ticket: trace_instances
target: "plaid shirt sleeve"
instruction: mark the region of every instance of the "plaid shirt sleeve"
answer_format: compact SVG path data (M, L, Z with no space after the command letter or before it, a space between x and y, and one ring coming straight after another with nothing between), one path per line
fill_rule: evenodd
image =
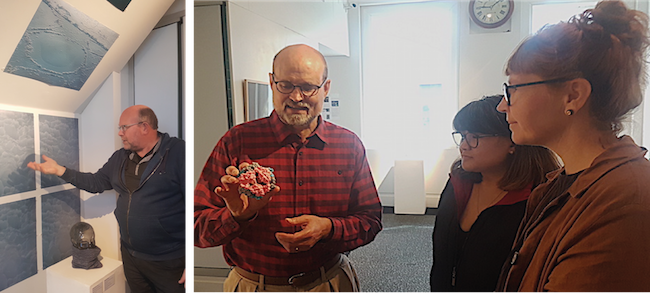
M239 235L244 227L236 221L226 206L225 203L214 191L216 187L221 185L220 178L225 175L225 168L230 165L226 147L229 143L229 136L224 136L217 144L207 161L196 186L194 200L194 216L195 246L203 248L223 245Z

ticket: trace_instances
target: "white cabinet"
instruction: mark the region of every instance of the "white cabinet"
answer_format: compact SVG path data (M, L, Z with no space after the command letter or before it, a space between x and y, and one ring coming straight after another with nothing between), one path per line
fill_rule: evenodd
M69 257L46 269L47 289L47 293L124 293L126 289L125 278L121 261L108 258L100 259L104 267L100 268L86 270L72 267L72 257Z

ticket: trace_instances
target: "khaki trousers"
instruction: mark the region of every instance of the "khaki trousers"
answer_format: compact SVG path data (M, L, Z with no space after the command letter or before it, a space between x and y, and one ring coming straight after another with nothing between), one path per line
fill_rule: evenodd
M320 268L321 272L321 278L309 284L302 287L269 285L263 283L263 276L260 276L260 280L254 281L242 277L237 271L233 269L224 283L224 292L316 292L359 292L359 281L356 273L349 260L346 255L341 255L341 259L338 264L333 267L328 271L325 271L323 267Z

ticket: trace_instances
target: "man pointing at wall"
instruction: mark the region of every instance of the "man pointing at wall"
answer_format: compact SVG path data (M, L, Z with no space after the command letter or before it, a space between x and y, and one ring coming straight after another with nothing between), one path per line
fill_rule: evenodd
M184 243L185 179L185 144L182 140L157 131L158 121L154 112L146 106L136 105L125 109L119 120L118 134L122 140L123 148L116 151L96 173L84 173L61 166L43 154L43 163L28 162L28 167L46 174L54 174L79 188L92 193L97 193L113 189L119 194L115 211L120 231L122 260L124 265L124 270L129 286L134 293L165 292L184 292L185 247Z

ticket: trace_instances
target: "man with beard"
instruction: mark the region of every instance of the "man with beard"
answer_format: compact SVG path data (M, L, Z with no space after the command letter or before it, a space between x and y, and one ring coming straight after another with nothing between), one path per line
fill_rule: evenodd
M356 135L348 130L323 120L320 116L324 101L330 89L325 58L316 50L306 45L293 45L283 49L274 57L273 72L268 75L273 92L274 111L267 117L235 126L220 139L205 166L195 190L195 245L199 247L223 246L226 261L234 267L224 284L224 291L358 291L358 279L346 256L342 254L372 241L381 229L381 207L362 143ZM255 162L274 169L277 187L259 199L240 194L237 166L242 167Z

